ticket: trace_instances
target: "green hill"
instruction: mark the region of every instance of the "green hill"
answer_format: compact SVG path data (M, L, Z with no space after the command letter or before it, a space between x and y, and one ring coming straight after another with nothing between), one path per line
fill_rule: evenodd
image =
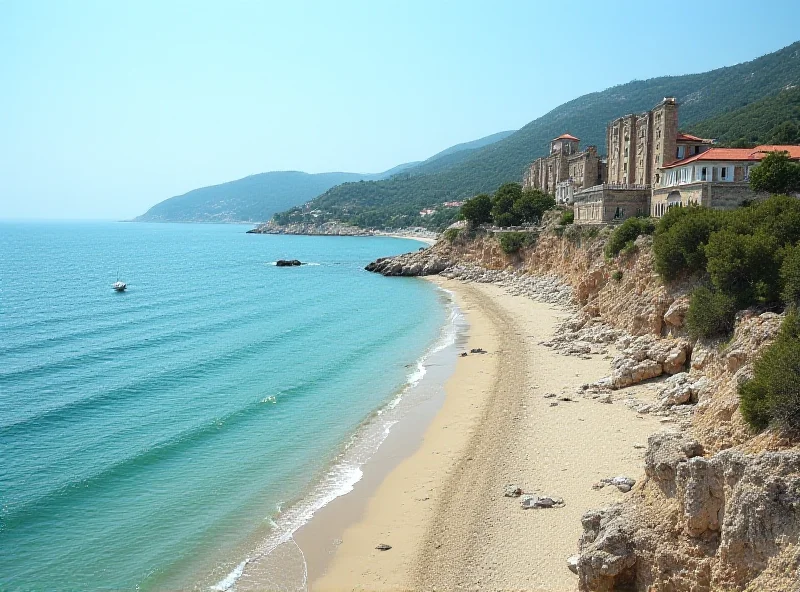
M700 122L690 127L690 132L701 137L714 138L722 145L736 147L750 147L761 144L800 144L800 87L794 86L748 105Z
M141 222L262 222L268 220L276 213L305 203L333 187L342 183L360 181L375 181L402 174L408 175L420 167L429 167L440 160L450 163L463 159L472 151L502 139L514 131L496 134L450 147L424 161L401 164L381 173L365 174L340 172L313 174L296 171L281 171L262 173L217 185L196 189L184 194L170 198L152 207L144 214L134 220Z
M665 97L676 97L681 105L680 115L682 128L687 129L701 121L735 110L775 94L786 87L800 83L800 42L752 61L699 74L668 76L632 82L582 96L558 107L504 139L469 153L452 163L440 158L436 169L426 174L401 174L382 181L347 183L332 188L313 201L309 208L322 210L322 219L336 219L363 226L399 226L418 225L437 227L448 222L455 214L455 210L421 218L418 212L446 201L463 199L481 192L492 191L504 182L521 180L525 166L538 157L546 154L551 139L565 132L581 137L583 146L593 144L605 152L605 130L608 122L621 115L649 110ZM275 216L276 222L306 221L307 215L299 208Z

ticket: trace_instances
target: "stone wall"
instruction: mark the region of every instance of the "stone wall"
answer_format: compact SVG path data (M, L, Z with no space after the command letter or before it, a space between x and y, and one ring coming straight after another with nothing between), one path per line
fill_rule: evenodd
M599 185L583 191L574 197L575 224L597 224L623 221L628 218L644 214L648 211L649 189L617 189L607 185Z

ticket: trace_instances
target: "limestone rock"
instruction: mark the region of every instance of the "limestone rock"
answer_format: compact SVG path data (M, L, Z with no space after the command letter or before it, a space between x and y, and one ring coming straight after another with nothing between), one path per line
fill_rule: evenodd
M648 437L648 446L645 455L645 472L647 476L662 484L669 484L674 482L678 465L692 458L702 455L703 451L702 447L699 443L683 433L677 432L658 432Z
M567 560L567 566L570 571L576 574L578 573L578 563L579 555L572 555Z
M631 523L619 505L610 508L586 513L582 518L583 533L580 540L577 564L579 580L579 589L583 592L610 592L624 585L633 583L635 579L636 556L632 542Z
M689 297L684 295L676 299L669 307L663 317L664 323L671 327L678 328L683 327L685 316L688 311L689 305Z
M563 499L558 497L529 495L524 497L521 502L522 509L542 509L563 507L565 504Z
M664 373L675 374L683 370L690 350L690 345L686 340L672 339L661 339L653 335L645 335L632 340L612 362L611 384L613 388L623 388L660 375Z

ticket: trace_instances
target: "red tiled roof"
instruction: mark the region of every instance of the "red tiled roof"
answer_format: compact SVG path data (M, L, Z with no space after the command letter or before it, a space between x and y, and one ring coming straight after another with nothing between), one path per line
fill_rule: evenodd
M800 159L800 146L790 145L762 145L754 148L753 152L765 153L779 151L785 151L789 153L790 158L795 159Z
M702 142L706 142L707 140L688 134L682 133L678 133L677 137L677 141L681 141Z
M800 146L761 145L754 148L711 148L705 152L676 161L661 168L672 168L692 163L698 161L760 161L768 152L783 151L789 152L790 158L800 160Z
M567 133L565 133L554 139L554 141L556 140L560 140L564 139L568 140L579 141L579 138L573 136Z

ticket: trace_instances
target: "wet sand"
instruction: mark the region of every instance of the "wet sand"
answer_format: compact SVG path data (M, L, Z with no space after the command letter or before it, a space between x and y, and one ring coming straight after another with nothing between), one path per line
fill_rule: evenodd
M624 474L641 479L643 450L635 448L661 426L655 418L638 416L621 403L605 404L584 398L551 406L553 399L543 397L544 393L568 391L608 374L609 362L598 355L588 360L559 355L537 343L550 337L566 313L552 306L505 294L500 287L434 278L437 283L452 291L469 324L466 349L481 347L489 352L458 358L440 409L430 408L398 434L398 446L390 459L375 457L374 466L365 466L362 494L350 493L320 512L295 538L307 557L310 590L455 590L460 589L573 591L578 578L566 568L566 558L575 552L581 530L580 517L586 510L606 505L626 495L607 487L595 492L590 486L601 478ZM564 497L566 507L547 510L522 510L518 499L504 497L503 490L506 483L518 484L527 492ZM393 546L388 552L374 549L382 543Z

